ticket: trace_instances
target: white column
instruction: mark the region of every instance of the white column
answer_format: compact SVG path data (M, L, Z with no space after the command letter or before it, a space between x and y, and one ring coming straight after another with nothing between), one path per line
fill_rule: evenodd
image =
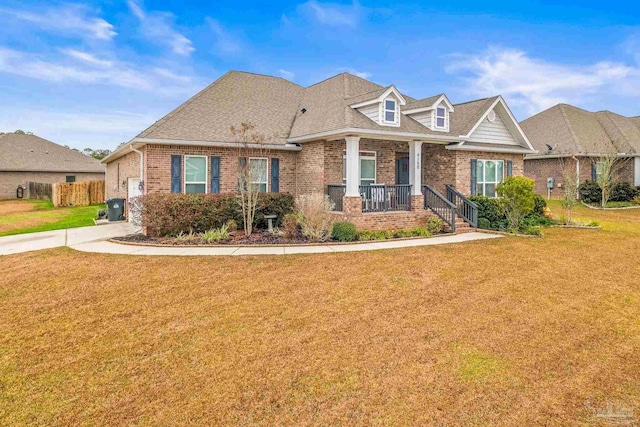
M421 150L422 142L420 141L409 141L409 184L412 185L411 192L412 195L417 196L421 195L422 177Z
M360 180L359 173L359 143L360 137L356 136L350 136L345 138L346 142L346 188L345 197L355 197L360 196L359 189L359 184Z

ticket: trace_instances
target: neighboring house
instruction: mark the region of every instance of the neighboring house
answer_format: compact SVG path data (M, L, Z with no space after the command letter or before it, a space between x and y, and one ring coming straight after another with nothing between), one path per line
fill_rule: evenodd
M23 134L8 133L0 135L0 199L15 199L18 186L26 187L28 181L48 183L100 180L105 180L105 168L98 160L31 134Z
M607 111L591 112L566 104L559 104L521 122L521 126L538 153L525 156L525 175L535 180L535 189L539 194L548 195L547 178L553 178L553 188L550 195L556 198L563 196L563 170L575 173L578 181L596 180L598 172L597 159L610 153L618 153L620 160L616 169L614 179L631 183L640 187L640 117L626 117Z
M343 73L305 88L281 78L240 72L229 72L102 160L107 166L107 197L129 197L141 194L179 192L236 192L238 187L238 165L243 161L236 156L230 127L248 122L256 126L256 131L271 137L269 158L248 158L252 166L263 171L258 183L268 191L281 191L298 195L316 192L328 193L340 217L352 221L360 228L398 228L420 225L429 214L424 208L425 197L430 208L447 218L450 207L443 195L447 190L445 185L450 183L449 197L454 200L455 190L465 195L482 194L493 197L498 183L508 174L523 175L523 155L535 152L501 96L453 105L444 94L418 100L401 93L393 86L384 87L347 73Z

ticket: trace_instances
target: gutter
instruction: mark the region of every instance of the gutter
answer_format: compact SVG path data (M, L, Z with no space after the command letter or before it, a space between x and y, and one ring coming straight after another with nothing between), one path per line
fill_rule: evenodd
M460 145L456 144L444 147L448 150L455 151L467 151L490 152L508 153L515 154L524 154L537 153L537 151L532 151L525 148L517 149L513 148L499 147L475 147L471 145Z
M436 135L419 133L403 132L397 132L391 131L356 128L344 128L300 136L287 139L289 143L299 143L331 138L340 139L345 136L356 135L367 138L369 136L378 137L382 136L390 138L395 138L395 140L418 141L424 141L431 140L443 143L459 142L459 138L453 137L450 135Z

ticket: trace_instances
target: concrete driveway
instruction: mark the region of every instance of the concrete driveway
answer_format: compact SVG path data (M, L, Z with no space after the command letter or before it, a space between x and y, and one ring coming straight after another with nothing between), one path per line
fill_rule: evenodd
M7 255L51 248L76 245L84 243L93 242L134 233L136 229L131 223L118 223L59 230L34 233L23 234L12 236L0 237L0 255Z

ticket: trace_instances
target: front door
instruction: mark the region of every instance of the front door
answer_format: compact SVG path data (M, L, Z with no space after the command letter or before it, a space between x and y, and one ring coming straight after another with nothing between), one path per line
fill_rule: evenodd
M133 198L141 195L142 193L140 189L140 179L138 178L128 178L128 191L127 198L129 202ZM131 222L131 217L127 212L127 220Z
M409 158L408 157L404 158L396 159L396 184L409 184Z

